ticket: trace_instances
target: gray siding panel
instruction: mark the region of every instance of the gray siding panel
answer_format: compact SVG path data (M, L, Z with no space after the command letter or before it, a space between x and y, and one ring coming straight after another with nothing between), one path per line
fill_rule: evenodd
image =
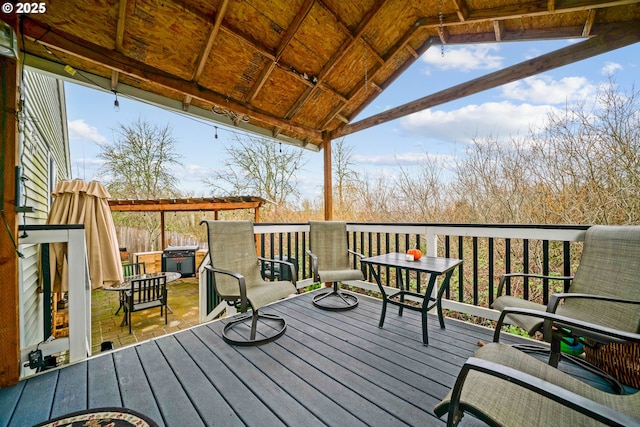
M45 224L50 206L50 188L49 175L50 163L53 162L58 172L57 180L70 179L70 170L69 147L67 134L66 109L62 82L26 68L24 72L22 94L24 101L21 126L22 133L19 162L24 180L21 190L20 205L33 207L33 211L20 216L20 224ZM39 249L37 245L27 245L20 248L24 256L21 262L22 269L21 274L21 346L24 347L36 344L45 338L42 331L41 294L39 290Z

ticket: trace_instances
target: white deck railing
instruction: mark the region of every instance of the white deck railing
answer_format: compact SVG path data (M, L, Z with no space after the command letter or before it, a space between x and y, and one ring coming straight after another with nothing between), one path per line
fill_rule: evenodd
M50 336L44 336L44 322L42 316L36 326L42 332L38 332L41 338L40 343L24 343L25 331L21 330L21 361L23 366L28 362L28 354L34 349L39 348L45 356L67 350L69 351L69 361L74 362L86 359L91 353L91 292L84 227L76 225L66 226L29 226L21 228L26 231L26 236L22 235L19 241L20 247L37 244L60 243L67 243L68 275L69 288L68 292L69 312L69 336L54 339L49 341ZM21 329L26 323L24 317L27 296L20 292L20 303ZM34 372L28 368L23 368L21 378ZM19 281L21 290L24 279L21 274ZM48 302L40 301L41 311Z

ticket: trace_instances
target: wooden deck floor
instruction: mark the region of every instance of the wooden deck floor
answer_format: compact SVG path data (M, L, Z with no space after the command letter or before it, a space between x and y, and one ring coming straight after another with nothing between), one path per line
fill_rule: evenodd
M443 425L442 421L434 417L432 409L451 387L462 364L477 348L477 341L491 341L491 330L448 319L444 330L439 329L436 316L429 318L430 346L422 346L419 313L406 311L401 319L395 310L389 310L383 330L377 327L381 306L379 301L361 295L359 307L348 312L329 312L313 308L308 293L271 305L265 312L276 312L287 318L288 330L279 340L260 347L240 348L227 345L221 338L222 322L214 322L95 357L84 362L38 375L9 388L0 389L0 426L27 426L71 412L95 407L122 406L136 410L167 426L233 425L264 426L350 426ZM518 337L510 337L504 341L514 341Z

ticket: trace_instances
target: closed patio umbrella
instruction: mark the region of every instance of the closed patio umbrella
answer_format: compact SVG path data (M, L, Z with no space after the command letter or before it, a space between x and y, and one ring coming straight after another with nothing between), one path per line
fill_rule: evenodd
M110 209L107 201L110 195L104 186L95 180L88 183L79 179L59 182L53 193L54 200L47 220L47 224L84 224L90 277L92 289L117 283L123 281L117 238ZM52 292L66 292L68 287L67 262L83 262L83 260L68 260L66 253L66 244L51 244L51 264Z

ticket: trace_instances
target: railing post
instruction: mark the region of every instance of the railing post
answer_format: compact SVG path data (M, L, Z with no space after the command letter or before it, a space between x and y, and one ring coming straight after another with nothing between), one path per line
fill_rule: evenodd
M435 228L431 227L426 227L426 255L429 256L437 256L438 244L438 237Z

